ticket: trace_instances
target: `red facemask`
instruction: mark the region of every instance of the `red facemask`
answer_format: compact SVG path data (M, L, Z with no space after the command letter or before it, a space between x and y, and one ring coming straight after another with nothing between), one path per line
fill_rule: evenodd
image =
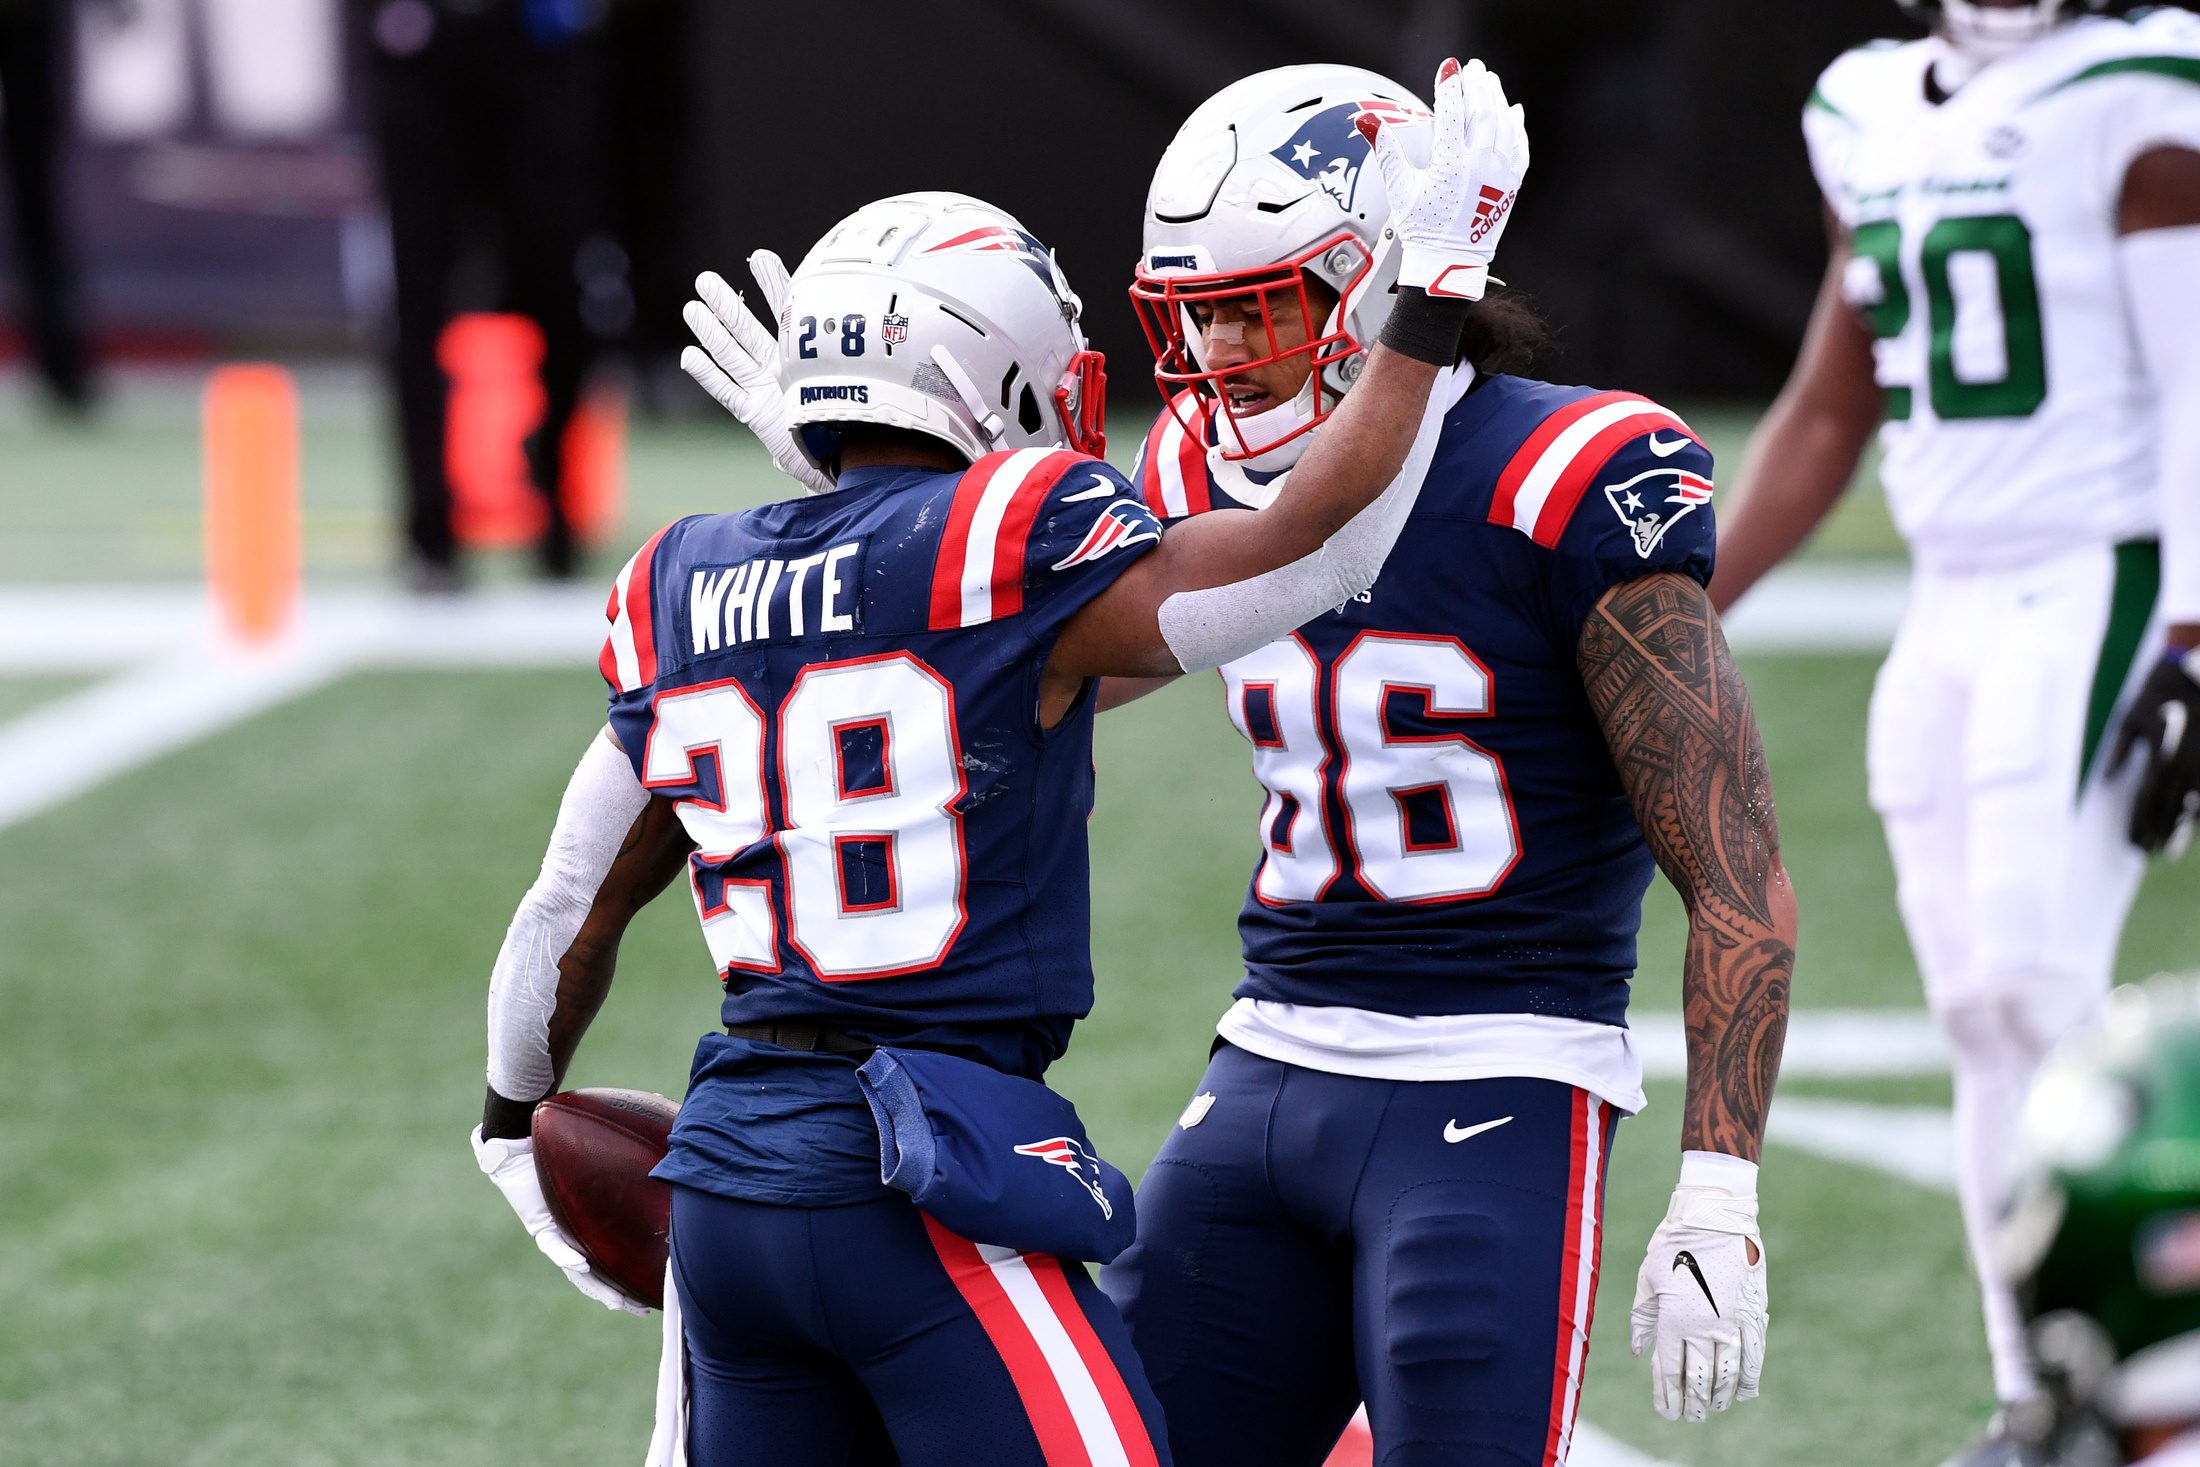
M1171 411L1189 433L1198 427L1189 418L1205 403L1219 409L1225 421L1222 457L1235 462L1268 452L1312 430L1336 409L1342 395L1320 379L1323 370L1366 349L1343 326L1343 311L1335 312L1334 328L1287 349L1279 343L1275 323L1279 311L1288 316L1288 302L1295 302L1300 318L1313 332L1317 316L1308 288L1307 262L1347 246L1360 263L1342 290L1347 300L1372 266L1365 247L1349 232L1342 232L1268 268L1235 273L1153 275L1140 268L1129 293L1155 359L1154 379ZM1255 442L1242 428L1225 389L1231 378L1304 357L1315 382L1313 412L1287 431ZM1191 307L1226 300L1244 305L1249 343L1264 345L1265 353L1223 368L1205 368L1193 341L1198 335ZM1186 388L1194 393L1188 408L1178 400Z

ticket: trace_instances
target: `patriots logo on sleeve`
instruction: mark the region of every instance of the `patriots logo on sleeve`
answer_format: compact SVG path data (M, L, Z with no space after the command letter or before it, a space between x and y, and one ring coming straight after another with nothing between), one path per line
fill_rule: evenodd
M1272 150L1270 154L1331 196L1343 210L1351 211L1360 173L1371 151L1371 142L1357 129L1357 118L1369 114L1383 124L1428 115L1419 109L1380 99L1341 103L1311 115L1285 144Z
M1112 1219L1112 1205L1106 1197L1097 1159L1082 1142L1072 1137L1059 1136L1042 1141L1017 1145L1014 1149L1018 1154L1031 1156L1068 1171L1091 1195L1101 1209L1104 1219Z
M1109 554L1132 545L1158 541L1160 537L1143 505L1127 499L1116 499L1101 511L1080 543L1068 556L1053 565L1050 569L1060 572L1101 559ZM1079 496L1067 496L1073 500Z
M1632 537L1638 556L1647 560L1678 521L1713 499L1713 486L1710 480L1681 468L1649 470L1619 484L1606 486L1603 493Z

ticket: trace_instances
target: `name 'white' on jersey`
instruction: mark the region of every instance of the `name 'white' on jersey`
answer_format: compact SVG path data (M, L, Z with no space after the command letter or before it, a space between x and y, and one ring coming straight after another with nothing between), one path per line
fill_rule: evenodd
M1939 39L1869 46L1844 54L1824 73L1805 110L1805 131L1818 183L1853 244L1844 291L1874 335L1877 377L1887 396L1883 475L1895 521L1922 564L1956 567L2013 563L2068 549L2157 533L2155 430L2161 406L2143 368L2115 247L2119 199L2129 163L2152 147L2200 147L2200 17L2162 10L2127 19L2078 19L1982 70L1945 101L1933 102L1927 76L1947 50Z

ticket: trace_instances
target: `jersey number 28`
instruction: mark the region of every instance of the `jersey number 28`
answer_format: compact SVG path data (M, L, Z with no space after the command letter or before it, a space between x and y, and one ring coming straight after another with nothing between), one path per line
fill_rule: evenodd
M875 979L938 967L965 923L964 847L957 803L966 792L951 689L937 673L909 653L897 653L805 668L778 707L776 776L782 818L775 823L766 787L766 714L734 679L682 690L659 699L644 756L643 783L653 790L699 786L703 760L716 762L720 799L678 798L678 816L699 849L692 862L697 909L712 956L721 969L773 972L781 967L778 923L768 879L722 877L721 866L768 840L784 877L788 943L824 982ZM850 764L851 746L869 751L860 766ZM873 873L857 886L850 871Z
M1297 634L1280 640L1223 668L1232 718L1254 746L1254 773L1269 792L1261 823L1264 858L1255 880L1255 895L1270 904L1320 900L1341 873L1347 856L1356 861L1356 877L1374 897L1387 902L1439 902L1484 896L1496 890L1520 858L1519 834L1500 760L1461 733L1409 730L1402 715L1424 728L1431 719L1488 717L1494 710L1490 674L1465 646L1455 638L1366 631L1327 666ZM1330 792L1343 812L1344 830L1330 829ZM1325 701L1331 717L1326 731L1319 713Z

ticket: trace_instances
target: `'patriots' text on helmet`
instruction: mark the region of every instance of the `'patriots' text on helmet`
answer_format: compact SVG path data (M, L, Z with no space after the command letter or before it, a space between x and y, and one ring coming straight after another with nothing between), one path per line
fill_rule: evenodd
M781 383L797 445L812 462L831 473L842 424L867 424L921 433L940 439L973 460L996 450L1063 445L1094 456L1103 452L1104 374L1101 354L1089 349L1081 328L1081 304L1048 249L1006 212L964 194L920 191L867 204L829 231L794 271L779 331Z
M1195 109L1162 156L1147 201L1143 248L1131 294L1156 359L1155 379L1171 405L1187 387L1218 400L1222 457L1260 468L1285 468L1303 449L1307 432L1332 412L1362 365L1394 302L1397 254L1382 242L1390 208L1369 142L1356 126L1362 115L1405 126L1429 114L1409 90L1373 72L1338 65L1300 65L1262 72L1233 83ZM1249 333L1243 360L1211 365L1202 354L1204 314L1227 301L1238 302ZM1295 397L1279 402L1252 393L1257 410L1240 411L1230 390L1252 374L1286 361L1301 363L1308 375ZM1279 340L1278 317L1305 323L1290 342Z
M2163 977L2115 991L2099 1026L2069 1043L2047 1062L2026 1105L2020 1135L2020 1184L1999 1238L2000 1264L2017 1291L2046 1393L2020 1429L2066 1467L2127 1460L2116 1438L2136 1430L2200 1422L2200 979Z
M2074 14L2103 10L2108 0L2023 0L2017 4L1995 5L1976 0L1897 0L1906 13L1943 33L1953 45L1983 61L1993 60L2032 42Z

